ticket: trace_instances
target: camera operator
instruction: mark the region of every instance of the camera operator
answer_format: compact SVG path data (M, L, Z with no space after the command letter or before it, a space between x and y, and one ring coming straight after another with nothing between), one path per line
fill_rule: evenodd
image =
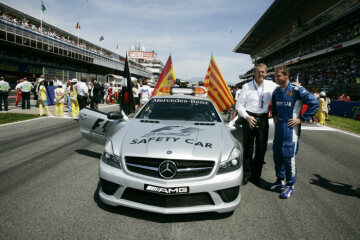
M242 126L243 130L244 164L244 177L243 184L246 184L248 180L251 176L251 180L254 184L258 184L260 178L265 155L267 148L269 126L268 121L268 111L271 98L273 92L277 86L277 84L264 78L267 76L267 66L261 62L260 64L256 65L254 71L255 79L247 83L243 86L239 97L236 103L236 109L240 117L243 116ZM254 144L255 146L255 155L253 158L254 152Z

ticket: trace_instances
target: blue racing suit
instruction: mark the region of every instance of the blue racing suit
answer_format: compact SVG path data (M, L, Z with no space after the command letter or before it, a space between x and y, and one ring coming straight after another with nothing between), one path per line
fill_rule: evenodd
M288 125L288 120L291 119L299 118L303 121L309 120L316 114L319 104L315 96L302 87L295 84L289 83L285 89L278 87L274 90L272 97L272 112L273 116L277 116L277 121L275 127L275 133L273 145L273 153L277 178L286 179L288 185L292 185L295 183L297 174L295 162L295 156L298 150L301 127L301 123L293 127ZM303 103L308 105L307 110L300 116Z

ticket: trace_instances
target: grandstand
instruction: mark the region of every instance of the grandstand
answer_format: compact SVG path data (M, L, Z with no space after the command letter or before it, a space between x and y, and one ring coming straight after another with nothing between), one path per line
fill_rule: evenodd
M0 3L0 75L4 75L11 85L14 85L19 78L26 77L33 79L43 74L46 80L67 80L76 77L85 77L89 78L94 76L101 80L105 80L105 76L111 74L122 75L124 69L125 57L112 52L81 38L78 40L77 36L71 34L63 30L44 22L40 30L40 20L2 3ZM129 62L131 75L138 78L151 78L152 74L139 63L130 60Z
M237 53L249 54L254 62L262 62L268 65L269 78L272 78L275 67L282 65L286 65L290 68L292 81L298 77L301 84L311 90L324 90L328 92L328 96L335 98L342 93L347 93L351 99L356 101L360 99L360 0L314 0L310 1L300 0L296 1L280 0L275 0L263 15L236 47L233 51ZM247 80L252 78L252 69L238 77L242 80Z

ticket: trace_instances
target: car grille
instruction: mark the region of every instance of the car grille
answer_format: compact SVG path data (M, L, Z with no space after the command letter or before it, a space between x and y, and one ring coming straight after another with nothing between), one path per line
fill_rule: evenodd
M163 161L170 160L176 164L177 169L177 173L172 179L190 178L199 177L205 176L210 174L215 164L215 161L209 161L187 160L176 160L166 159L148 158L134 157L127 156L125 159L126 166L129 171L148 176L158 178L162 178L159 172L159 166Z
M167 208L176 207L189 207L203 205L215 205L212 199L208 193L196 193L190 194L170 195L166 195L154 193L147 192L135 189L130 188L126 188L121 198L127 200L143 204L160 207L169 207Z

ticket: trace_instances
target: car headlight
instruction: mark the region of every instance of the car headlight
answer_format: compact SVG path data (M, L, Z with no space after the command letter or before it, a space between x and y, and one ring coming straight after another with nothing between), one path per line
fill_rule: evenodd
M218 170L217 174L222 174L234 171L239 169L241 164L241 151L235 147L234 147L229 157L226 161L221 162Z
M107 142L105 146L105 150L103 156L103 161L107 164L116 168L122 169L121 164L121 158L117 156L113 153L113 149L112 142L111 140Z

